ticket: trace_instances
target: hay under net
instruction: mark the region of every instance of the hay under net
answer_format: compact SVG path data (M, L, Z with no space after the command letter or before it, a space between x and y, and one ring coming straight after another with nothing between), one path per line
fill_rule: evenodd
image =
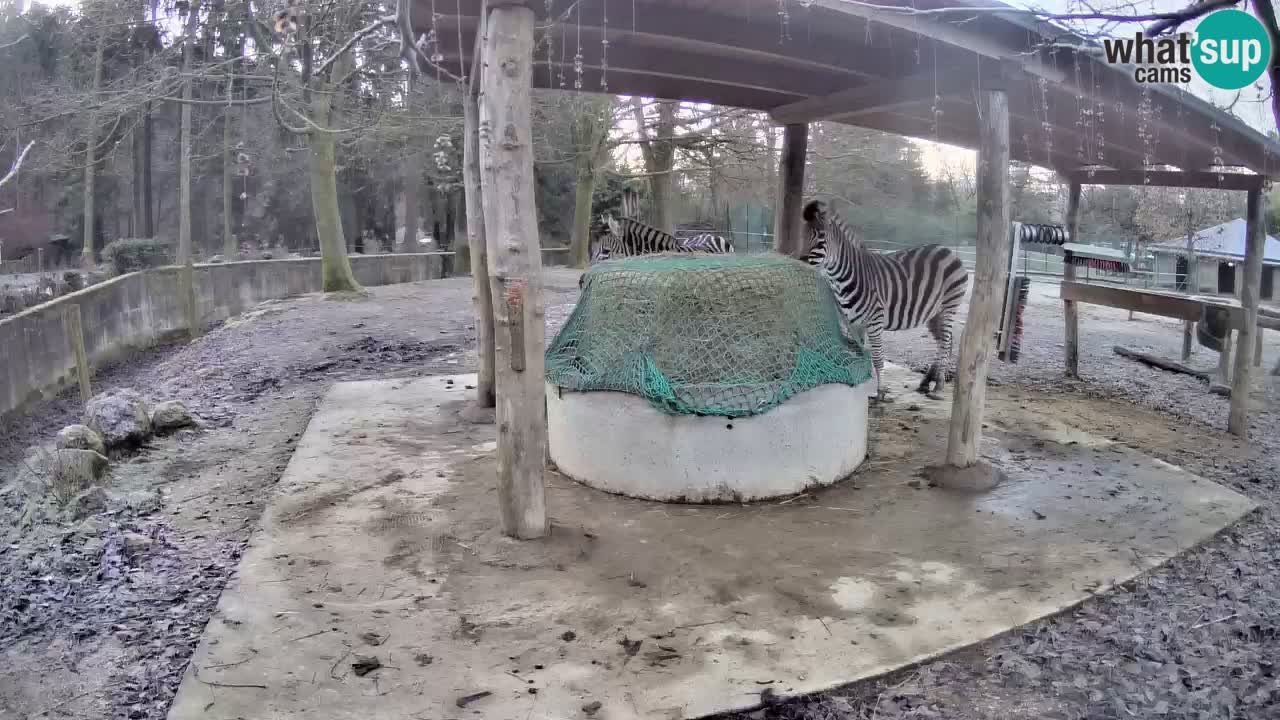
M843 338L838 309L828 284L811 266L779 255L748 256L689 254L662 254L605 261L587 271L580 301L546 352L546 377L550 383L572 391L617 391L643 396L664 413L740 417L763 413L802 391L831 382L855 386L872 378L872 362L864 348Z

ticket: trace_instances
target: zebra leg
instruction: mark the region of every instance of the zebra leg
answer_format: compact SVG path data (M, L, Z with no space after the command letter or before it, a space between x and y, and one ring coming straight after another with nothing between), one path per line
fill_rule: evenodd
M883 355L881 323L873 320L868 322L865 327L865 334L871 350L875 377L877 384L877 394L875 399L879 402L894 402L893 398L889 396L883 378Z
M951 328L952 312L944 309L928 321L928 330L937 343L937 350L934 358L927 371L918 391L924 393L932 399L941 400L945 388L947 377L947 367L950 363L951 349ZM933 385L932 392L930 386Z

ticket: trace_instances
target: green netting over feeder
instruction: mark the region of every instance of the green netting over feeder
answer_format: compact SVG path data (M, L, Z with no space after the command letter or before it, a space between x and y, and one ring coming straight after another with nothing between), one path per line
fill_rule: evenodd
M837 305L828 284L810 265L775 254L752 256L685 254L659 254L605 261L587 271L580 301L546 352L546 378L552 384L569 391L615 391L642 396L666 414L741 417L763 413L801 392L825 384L861 385L872 377L872 362L864 348L843 338Z

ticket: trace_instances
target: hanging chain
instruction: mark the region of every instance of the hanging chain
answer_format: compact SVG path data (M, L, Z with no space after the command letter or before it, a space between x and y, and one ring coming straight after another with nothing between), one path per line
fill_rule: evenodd
M554 83L554 78L555 68L553 62L553 32L554 28L553 19L553 4L554 0L546 0L546 10L548 21L545 37L547 58L548 87L552 87Z
M602 92L608 93L607 70L608 72L608 50L609 46L608 31L608 23L607 0L602 0L602 38L601 74L600 85Z
M576 91L581 91L583 87L583 79L584 61L582 52L581 33L581 5L579 4L575 9L577 32L577 50L574 58L575 80L574 86Z

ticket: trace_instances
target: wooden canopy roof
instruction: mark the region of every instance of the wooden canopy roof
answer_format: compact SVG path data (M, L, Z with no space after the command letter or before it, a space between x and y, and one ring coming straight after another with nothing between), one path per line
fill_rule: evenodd
M878 0L876 4L829 0L529 0L538 17L534 75L535 87L676 99L767 111L781 124L829 120L976 149L978 138L975 92L1000 83L1009 92L1011 157L1063 172L1094 166L1125 170L1169 164L1183 170L1204 170L1219 163L1274 177L1280 170L1280 144L1188 93L1169 86L1136 84L1130 71L1107 65L1099 56L1070 49L1081 39L1024 13L965 10L1001 5L991 0ZM412 0L414 33L438 39L431 51L453 74L468 75L483 0Z

